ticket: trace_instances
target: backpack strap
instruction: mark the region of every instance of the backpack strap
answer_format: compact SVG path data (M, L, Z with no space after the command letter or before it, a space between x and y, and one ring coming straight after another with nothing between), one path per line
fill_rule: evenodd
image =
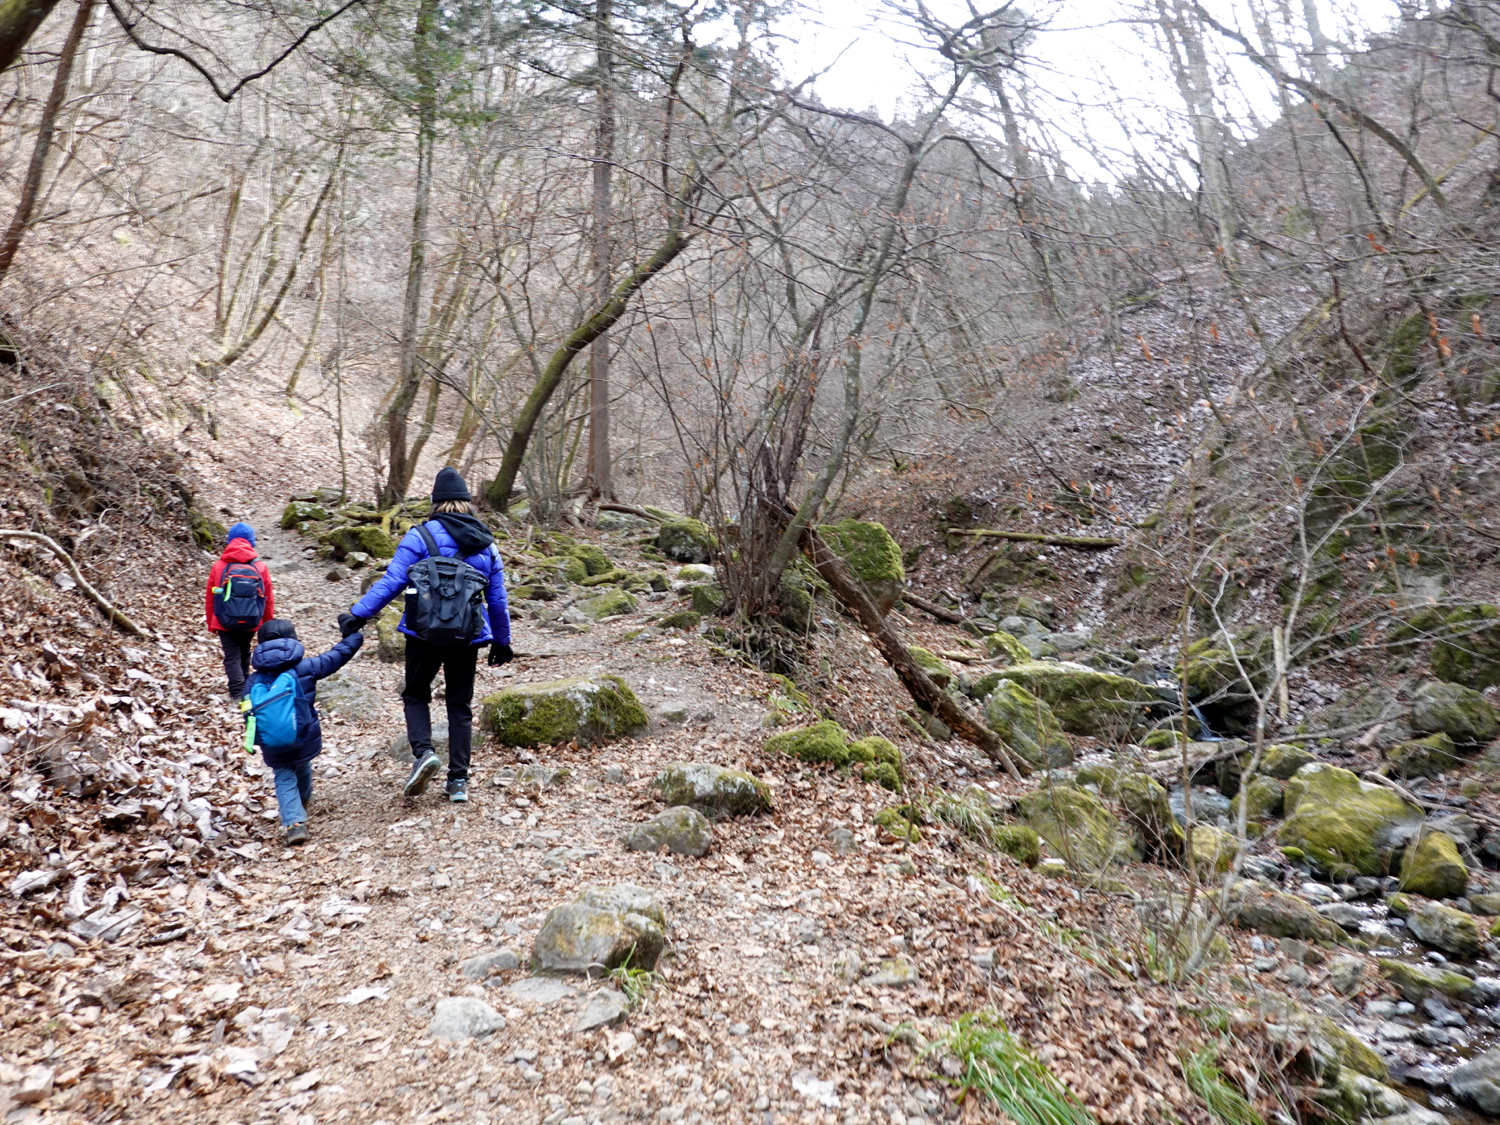
M443 557L437 544L434 538L428 530L425 521L415 525L416 529L423 540L430 557L437 558Z

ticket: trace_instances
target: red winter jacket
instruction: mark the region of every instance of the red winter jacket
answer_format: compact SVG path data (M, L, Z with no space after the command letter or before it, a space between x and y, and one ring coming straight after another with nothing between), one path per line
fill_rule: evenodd
M237 538L229 541L220 557L211 567L205 598L205 611L209 631L220 632L226 631L216 617L214 609L214 588L219 585L225 567L230 563L253 563L263 582L266 596L266 605L261 624L274 616L274 597L270 575L264 564L259 561L254 546L245 539Z

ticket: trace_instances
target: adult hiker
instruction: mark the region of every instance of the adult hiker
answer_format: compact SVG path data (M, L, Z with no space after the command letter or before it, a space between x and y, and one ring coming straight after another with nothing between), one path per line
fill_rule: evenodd
M210 570L206 591L205 608L208 629L219 635L230 702L237 703L244 694L246 679L251 667L251 654L256 631L262 623L274 617L274 594L269 572L257 556L255 531L247 523L237 522L229 529L225 548Z
M444 670L449 739L447 795L452 802L467 802L472 733L472 697L479 649L489 645L488 665L499 666L513 659L503 568L490 531L474 514L471 496L460 473L448 466L438 472L431 496L432 518L412 527L402 539L383 575L338 623L345 637L367 624L399 593L406 591L405 610L398 628L405 636L405 683L401 697L414 762L403 790L405 797L420 796L442 765L433 748L430 709L432 683L439 669Z

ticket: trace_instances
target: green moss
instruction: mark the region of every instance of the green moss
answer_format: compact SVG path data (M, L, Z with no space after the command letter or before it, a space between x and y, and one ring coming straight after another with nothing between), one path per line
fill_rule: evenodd
M1400 870L1401 888L1405 891L1433 899L1456 898L1464 893L1468 879L1468 873L1454 840L1443 832L1426 830L1420 838L1405 849Z
M671 587L665 575L658 571L653 571L645 575L646 584L653 592L665 592Z
M1114 780L1113 791L1125 812L1127 820L1140 834L1140 849L1145 857L1161 860L1179 858L1184 852L1185 833L1171 812L1168 794L1163 786L1145 774L1120 772Z
M593 743L638 732L648 727L648 716L629 686L620 677L606 674L510 687L485 698L481 704L480 724L503 745L530 747L568 742Z
M701 584L688 588L693 610L703 616L712 616L721 614L726 602L726 595L717 585Z
M1034 867L1041 861L1041 838L1035 830L1025 825L1005 825L996 829L992 835L993 844L997 849L1029 867Z
M606 585L623 585L631 583L637 577L630 572L621 568L615 568L596 574L592 574L579 584L585 587L594 587ZM637 585L644 586L645 582L641 580Z
M312 502L292 500L284 509L279 526L284 530L291 530L300 523L308 521L323 521L330 518L330 512L322 505Z
M698 613L690 610L682 610L666 615L657 622L658 626L664 629L678 629L686 631L696 630L700 624L702 619Z
M1415 694L1411 718L1412 727L1421 733L1447 733L1457 744L1472 744L1488 743L1500 733L1500 723L1492 706L1478 691L1455 683L1428 682L1421 685Z
M651 783L668 806L687 805L713 818L755 815L773 810L770 788L746 771L727 769L708 763L687 763L676 762L667 764Z
M191 533L194 542L200 549L211 552L217 552L222 550L228 530L224 525L194 509L190 509L188 513Z
M607 573L614 569L613 564L601 548L591 544L578 544L566 549L564 555L579 559L584 562L588 576L599 576Z
M1287 780L1303 767L1317 760L1315 755L1297 746L1289 744L1274 744L1264 751L1257 771L1259 775L1280 780Z
M897 766L888 762L880 762L862 766L858 768L859 775L865 782L879 785L891 791L895 792L900 790L902 782L901 772Z
M1189 741L1186 735L1178 731L1159 728L1148 733L1141 741L1142 748L1152 750L1174 748Z
M667 557L682 563L708 563L717 551L717 542L705 525L696 519L682 518L663 522L657 533L656 546Z
M1091 873L1129 857L1129 848L1121 836L1118 823L1098 799L1083 791L1064 786L1033 792L1017 802L1017 810L1023 821L1046 840L1051 850L1065 859L1073 869Z
M1382 374L1388 383L1398 385L1405 383L1416 374L1420 366L1422 350L1430 332L1429 322L1421 312L1415 312L1397 322L1386 341L1386 356Z
M634 613L638 608L638 603L628 592L621 590L613 590L587 599L578 603L576 608L588 616L591 620L598 621L608 617Z
M917 823L908 817L905 806L881 809L874 817L874 823L896 838L906 840L911 843L920 843L921 834Z
M1393 852L1424 819L1420 810L1407 804L1391 790L1366 783L1350 772L1320 762L1303 767L1288 782L1284 798L1288 817L1281 829L1281 840L1300 849L1310 861L1340 878L1351 874L1380 875L1388 870Z
M810 706L810 700L807 694L799 688L790 677L780 674L772 674L771 678L781 687L781 693L791 701L804 708Z
M1200 879L1211 879L1228 872L1237 851L1237 841L1233 834L1218 828L1202 824L1193 826L1189 842L1188 853L1190 864Z
M826 763L842 768L850 762L847 732L833 720L825 720L812 726L772 736L762 745L766 754L783 754L808 763Z
M396 544L378 525L355 525L335 528L319 536L319 542L331 548L335 557L341 559L351 552L362 551L376 558L388 559L394 556Z
M1246 806L1247 821L1259 821L1278 816L1282 812L1284 800L1283 784L1273 777L1258 776L1250 780L1238 793L1231 803L1231 819L1237 819L1242 803Z
M404 663L407 637L398 627L403 615L400 607L393 604L387 606L375 620L378 659L383 663Z
M1153 690L1133 679L1072 664L1031 662L1000 670L997 677L1019 684L1050 706L1061 728L1070 733L1102 738L1120 738L1139 722L1147 708L1158 701Z
M1239 696L1245 692L1244 677L1239 669L1241 665L1257 689L1263 689L1268 680L1269 670L1270 644L1266 635L1259 630L1247 629L1236 635L1232 648L1223 637L1203 638L1185 647L1175 669L1193 699L1200 700Z
M1401 778L1433 777L1457 768L1461 763L1452 739L1446 733L1437 733L1424 738L1403 742L1388 750L1386 756L1392 773Z
M1409 963L1392 959L1380 959L1378 963L1381 974L1403 998L1417 1005L1436 994L1465 1003L1474 1003L1479 997L1479 991L1473 980L1462 974L1422 964Z
M900 789L904 773L904 760L898 748L888 740L879 736L868 736L849 743L846 750L849 762L854 763L859 776L867 782L881 785L889 790L896 791Z
M1015 664L1028 663L1032 660L1031 654L1019 640L1009 632L999 630L986 637L986 655L991 658L1002 657Z
M587 566L582 559L568 555L543 558L533 564L537 569L545 571L557 579L573 584L581 584L588 576Z
M952 672L945 663L929 650L920 646L908 646L908 652L913 660L939 688L946 689L953 681L954 677Z
M984 707L984 722L1014 751L1033 766L1046 767L1066 766L1074 760L1072 746L1061 732L1058 720L1050 706L1017 683L1009 680L1000 680L989 694Z
M862 583L882 612L889 612L905 583L905 571L899 546L883 525L876 522L847 519L836 524L820 526L819 531L835 552L841 556L851 571Z

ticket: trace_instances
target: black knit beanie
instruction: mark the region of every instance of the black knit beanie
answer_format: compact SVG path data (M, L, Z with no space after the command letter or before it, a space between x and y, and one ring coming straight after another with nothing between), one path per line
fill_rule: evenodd
M293 624L289 621L282 619L271 618L262 623L258 631L258 643L265 643L270 640L288 638L296 639L296 632Z
M435 504L447 501L460 501L471 502L472 498L462 477L453 467L444 467L438 472L431 495L431 500Z

